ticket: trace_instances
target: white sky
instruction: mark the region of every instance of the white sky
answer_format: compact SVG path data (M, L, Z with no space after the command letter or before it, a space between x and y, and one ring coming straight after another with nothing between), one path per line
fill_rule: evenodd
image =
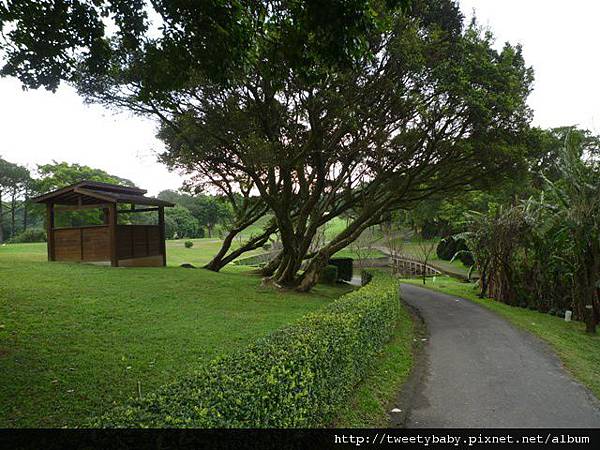
M131 180L154 195L163 189L180 187L182 179L178 175L168 172L164 166L156 162L155 153L162 150L162 144L155 137L155 126L151 121L125 114L117 115L98 106L86 106L71 88L63 86L54 94L41 90L23 92L15 79L0 79L0 157L35 169L35 164L55 161L88 165ZM535 69L534 91L528 101L535 112L534 124L546 127L576 124L598 132L600 123L600 62L597 47L600 42L600 28L597 23L600 16L600 2L595 0L459 0L462 10L469 18L475 8L479 23L492 29L500 48L505 41L523 44L526 63Z

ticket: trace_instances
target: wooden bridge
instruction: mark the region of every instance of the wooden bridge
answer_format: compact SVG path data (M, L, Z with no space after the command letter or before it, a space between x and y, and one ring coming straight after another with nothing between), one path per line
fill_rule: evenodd
M412 259L402 256L404 257L392 257L392 267L396 274L411 276L422 276L424 272L426 276L433 276L442 275L441 271L417 260Z

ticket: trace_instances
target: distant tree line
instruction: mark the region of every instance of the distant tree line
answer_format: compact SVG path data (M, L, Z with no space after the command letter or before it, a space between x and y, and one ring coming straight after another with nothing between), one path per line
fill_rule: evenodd
M215 234L216 230L225 231L232 221L232 212L229 204L223 197L206 195L196 195L170 190L165 190L158 193L158 198L175 204L175 208L168 208L165 213L166 237L171 238L186 238L221 237Z

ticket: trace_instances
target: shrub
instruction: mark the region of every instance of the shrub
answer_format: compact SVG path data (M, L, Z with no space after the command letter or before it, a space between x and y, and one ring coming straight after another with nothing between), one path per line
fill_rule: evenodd
M11 243L25 243L46 242L47 240L46 232L41 229L28 229L12 237L8 242Z
M351 281L353 274L353 258L333 258L329 260L329 264L338 267L338 280Z
M187 240L189 241L185 241L184 244L185 248L192 248L194 244L193 241Z
M466 266L471 266L475 263L472 255L471 255L464 239L460 238L458 239L450 236L441 240L438 244L436 251L438 257L443 260L452 260L455 256Z
M472 266L475 262L473 257L471 253L466 250L458 255L458 259L461 261L463 265L468 267Z
M362 270L361 273L361 286L364 286L371 282L373 278L373 274L370 272L366 270Z
M320 282L328 284L335 284L338 280L338 268L334 265L327 265L321 272L319 279Z
M94 427L191 427L210 428L215 427L274 428L322 427L329 424L341 406L345 404L357 383L362 380L372 364L372 360L392 335L398 319L399 307L397 283L391 276L377 275L369 285L346 295L317 312L305 316L297 322L278 330L244 349L216 359L195 372L159 389L141 399L133 399L127 404L87 423Z
M436 248L436 253L438 257L443 260L450 260L455 253L456 252L452 253L455 246L455 241L452 237L448 237L441 240L438 244Z

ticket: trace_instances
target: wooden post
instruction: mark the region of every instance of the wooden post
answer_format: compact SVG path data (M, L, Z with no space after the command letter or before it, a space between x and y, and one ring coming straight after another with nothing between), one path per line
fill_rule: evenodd
M109 223L109 208L103 208L103 223L106 225L110 224Z
M164 208L165 207L160 206L158 210L158 221L160 241L160 246L163 259L163 266L166 266L166 254L165 231Z
M54 204L50 202L47 205L47 215L46 219L47 231L47 241L48 261L55 261L55 248L54 229L55 225L54 210Z
M109 229L109 240L110 250L111 266L116 267L118 266L117 241L117 219L116 204L111 204L108 209L109 211L108 215L109 219L108 223Z

